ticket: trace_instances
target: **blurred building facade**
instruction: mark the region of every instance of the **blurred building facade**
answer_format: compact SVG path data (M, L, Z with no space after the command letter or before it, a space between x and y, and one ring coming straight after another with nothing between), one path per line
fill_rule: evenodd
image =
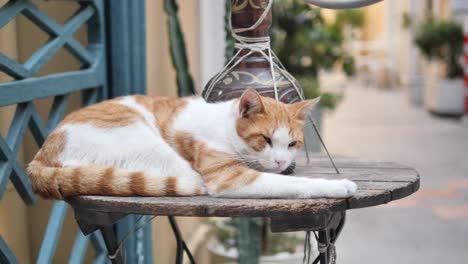
M427 71L428 63L421 55L413 43L416 27L425 17L430 16L457 20L461 23L467 12L466 10L461 10L457 0L394 0L390 1L383 1L371 6L362 9L366 21L357 38L347 43L348 49L356 59L357 67L362 73L369 72L369 76L380 79L373 82L373 86L407 86L417 80ZM330 10L324 10L326 19L334 20L336 16L336 11ZM405 25L405 17L411 21L409 25Z

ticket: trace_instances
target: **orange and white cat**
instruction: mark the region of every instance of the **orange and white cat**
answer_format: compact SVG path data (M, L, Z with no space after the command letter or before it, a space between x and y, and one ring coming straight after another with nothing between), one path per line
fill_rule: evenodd
M61 199L73 195L172 196L208 195L219 197L260 198L282 198L349 197L357 190L356 184L348 180L329 180L294 177L278 174L290 166L303 144L303 128L305 116L319 99L305 101L289 105L277 102L273 99L260 96L254 89L247 89L239 99L213 104L207 103L200 97L180 98L156 97L138 95L122 97L102 102L82 109L67 116L51 134L28 167L28 172L35 192L46 198Z

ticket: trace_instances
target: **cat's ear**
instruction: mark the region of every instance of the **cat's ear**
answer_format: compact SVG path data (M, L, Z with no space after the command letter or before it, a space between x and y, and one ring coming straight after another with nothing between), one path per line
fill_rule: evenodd
M293 112L296 118L303 120L305 120L310 113L314 106L316 106L318 102L319 102L321 97L320 97L315 98L310 100L306 100L289 105L290 108Z
M242 95L239 100L239 112L242 118L248 117L254 114L260 113L264 111L264 106L260 96L256 90L252 88L248 88Z

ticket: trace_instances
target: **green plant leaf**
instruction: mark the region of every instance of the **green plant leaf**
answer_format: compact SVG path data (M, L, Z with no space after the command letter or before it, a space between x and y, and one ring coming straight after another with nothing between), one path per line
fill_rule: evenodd
M172 62L176 72L178 91L178 96L189 96L195 94L195 89L193 80L189 72L188 67L188 63L184 38L181 30L178 15L178 8L177 4L175 0L164 0L164 9L167 15L168 21L168 30L170 45L170 50Z
M463 52L463 26L453 21L444 21L430 17L423 21L420 25L415 35L414 42L424 56L430 60L434 59L443 61L447 66L447 72L446 74L448 78L456 78L463 77L463 70L460 58Z

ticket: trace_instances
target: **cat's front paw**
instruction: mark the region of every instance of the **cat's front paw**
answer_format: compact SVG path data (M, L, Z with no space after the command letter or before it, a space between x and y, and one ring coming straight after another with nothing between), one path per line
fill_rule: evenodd
M357 190L357 184L352 181L345 179L341 179L343 180L336 180L330 181L330 183L327 189L329 189L324 193L324 197L329 198L347 198L352 196Z

